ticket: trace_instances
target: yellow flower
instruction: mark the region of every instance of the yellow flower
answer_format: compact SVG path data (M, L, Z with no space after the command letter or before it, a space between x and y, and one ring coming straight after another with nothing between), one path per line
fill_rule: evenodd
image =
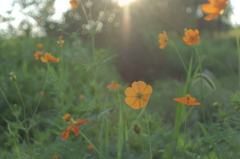
M201 103L195 102L196 100L196 98L192 97L188 94L187 93L186 97L178 98L174 98L174 102L175 101L179 102L188 106L195 105L201 105Z
M127 87L125 91L125 93L127 97L125 98L125 102L134 109L138 109L143 107L146 106L147 103L151 93L152 93L152 87L150 85L146 85L146 83L142 81L137 81L139 82L134 82L132 83L132 87Z
M209 15L204 18L205 20L209 21L214 19L218 16L224 13L224 9L228 3L228 1L226 0L208 0L209 2L209 4L203 4L201 7L202 11L209 14Z
M52 53L45 53L44 57L41 57L41 61L45 63L48 62L59 62L60 60L60 58L55 58L55 57L50 54Z
M189 45L198 44L198 40L200 39L199 32L196 28L195 30L190 29L185 32L185 37L184 35L183 39L185 42L185 43Z
M159 47L160 49L164 49L165 48L167 44L167 39L168 41L166 31L163 31L163 34L159 34L159 39L160 37L159 41L160 45Z

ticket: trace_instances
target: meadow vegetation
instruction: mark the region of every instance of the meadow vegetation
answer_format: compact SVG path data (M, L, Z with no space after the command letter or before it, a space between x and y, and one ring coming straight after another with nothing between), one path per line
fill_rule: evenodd
M155 19L165 20L155 16L156 12L149 11L146 15L139 11L144 3L149 10L159 4L158 1L152 0L152 4L143 1L141 6L137 0L128 6L128 11L132 8L132 27L139 25L137 29L128 30L124 15L126 7L116 7L112 1L101 1L101 5L95 5L96 1L82 0L71 0L69 4L72 8L65 14L66 20L62 24L55 24L55 31L48 30L52 22L47 21L48 7L42 15L39 25L45 29L42 34L34 35L30 22L28 29L22 30L24 34L18 35L12 34L17 31L9 26L8 31L0 35L0 73L0 109L1 113L0 128L0 159L45 159L49 158L58 159L147 159L240 159L240 142L239 138L240 118L240 55L238 26L233 26L221 23L223 30L212 29L218 25L224 9L231 14L231 8L226 0L211 0L196 4L191 2L193 10L200 9L204 14L200 22L205 24L209 23L209 29L200 25L196 26L196 18L190 18L186 21L193 24L186 24L187 29L181 28L184 24L180 23L178 29L166 27L170 21L160 24ZM139 13L146 24L134 17ZM12 21L1 16L2 23ZM50 6L54 1L44 2L45 6ZM116 20L114 24L110 24L111 18ZM174 2L169 0L169 7ZM41 14L45 10L40 8ZM170 15L169 11L164 14ZM188 16L193 17L189 12Z

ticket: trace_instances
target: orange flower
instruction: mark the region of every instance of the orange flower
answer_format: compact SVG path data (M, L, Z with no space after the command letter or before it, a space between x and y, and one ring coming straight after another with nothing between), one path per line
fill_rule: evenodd
M81 101L84 100L84 95L80 94L79 97L80 102Z
M107 87L109 90L113 90L114 88L114 90L119 88L121 85L116 83L115 81L112 81L111 84L107 85Z
M203 12L210 14L204 18L205 20L209 21L214 19L218 16L224 13L224 9L228 3L228 1L226 0L208 0L209 2L209 4L203 4L201 7Z
M41 56L43 52L41 51L36 51L34 55L36 60L38 60L40 58L40 54Z
M43 49L43 44L39 43L37 43L36 46L41 49L42 47Z
M79 2L75 0L71 0L69 3L71 4L72 8L78 8L78 6L80 3Z
M159 47L160 49L164 49L166 47L168 38L167 37L166 31L163 31L163 34L160 34L158 35L160 39L159 40L160 46Z
M56 42L59 44L59 47L62 47L64 43L63 37L61 36L58 37L59 41Z
M92 151L94 150L94 147L92 145L88 145L87 148Z
M78 119L76 122L72 119L70 114L66 114L63 118L64 120L73 125L69 126L68 126L66 131L62 132L62 140L67 140L68 137L71 131L73 131L76 136L78 136L80 134L80 130L78 126L81 126L82 124L86 122L90 122L89 120L83 119L85 120ZM78 125L77 127L76 124Z
M40 95L43 96L45 95L45 92L44 91L40 91Z
M139 82L134 82L132 83L132 87L127 87L125 91L125 93L127 97L125 98L125 102L134 109L138 109L143 107L146 106L147 103L151 93L152 93L152 87L150 85L146 85L146 83L142 81L137 81Z
M58 157L59 156L55 155L54 154L53 159L58 159Z
M50 54L52 53L45 53L44 57L41 57L41 61L45 63L48 62L59 62L60 60L60 58L55 58L55 57Z
M185 43L189 45L198 44L198 40L200 39L199 32L196 28L195 30L190 29L185 32L185 37L184 35L183 39L185 42Z
M195 105L201 105L201 103L195 102L196 100L196 98L192 97L188 94L187 93L186 97L178 98L174 98L174 102L175 101L179 102L188 106Z

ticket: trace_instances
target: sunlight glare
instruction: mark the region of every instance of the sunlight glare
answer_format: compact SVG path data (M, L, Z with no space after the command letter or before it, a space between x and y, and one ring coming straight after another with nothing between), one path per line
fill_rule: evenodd
M123 6L128 4L133 1L135 0L118 0L118 4L119 6Z

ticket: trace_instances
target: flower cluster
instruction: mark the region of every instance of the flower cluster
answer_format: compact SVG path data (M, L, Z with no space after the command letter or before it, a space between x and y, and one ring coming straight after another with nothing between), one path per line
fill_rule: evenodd
M48 52L44 54L44 55L45 56L40 56L43 55L43 52L44 51L36 51L34 54L35 59L37 60L41 59L41 61L45 63L48 62L59 62L60 60L60 58L55 58L55 57L50 54L52 53L48 53ZM39 43L38 42L36 46L39 48L43 48L43 45Z

